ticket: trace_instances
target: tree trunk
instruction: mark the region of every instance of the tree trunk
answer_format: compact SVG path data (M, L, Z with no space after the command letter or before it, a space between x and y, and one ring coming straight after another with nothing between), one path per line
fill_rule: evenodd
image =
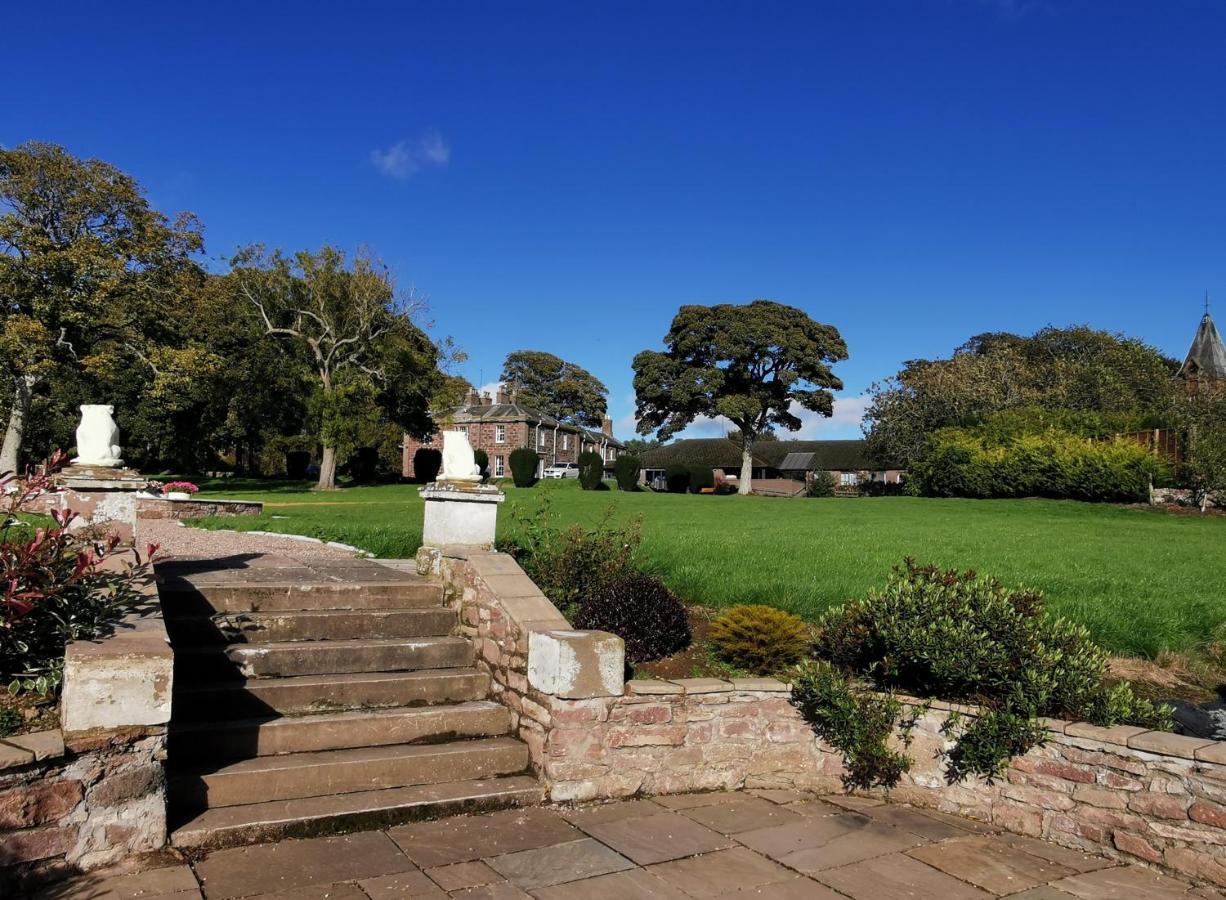
M317 490L333 490L337 487L335 483L336 471L336 447L324 446L320 466L319 481L317 485Z
M0 472L17 472L19 464L26 420L29 410L34 383L34 379L28 376L18 376L15 380L15 388L13 404L8 424L0 451Z
M738 495L750 495L752 488L752 463L754 435L742 428L742 441L743 441L741 470L739 478L738 489Z

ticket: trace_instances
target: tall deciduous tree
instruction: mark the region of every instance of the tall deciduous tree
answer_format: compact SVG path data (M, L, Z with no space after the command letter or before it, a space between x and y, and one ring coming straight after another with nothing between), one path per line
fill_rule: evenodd
M741 432L742 464L738 490L742 495L750 493L754 444L759 435L776 426L796 431L802 422L791 410L793 404L827 417L833 413L833 390L842 389L842 382L832 373L831 364L848 358L845 342L835 327L814 321L804 311L769 300L756 300L746 305L682 306L665 337L666 351L642 351L633 360L639 434L655 432L664 440L691 424L697 416L725 417Z
M192 258L203 247L200 231L194 217L182 213L173 221L150 207L136 181L107 163L76 158L57 145L33 142L0 153L0 367L9 383L8 421L0 454L0 471L18 468L31 403L37 390L56 373L105 377L107 372L140 370L143 377L172 365L187 368L212 361L190 355L178 359L157 332L186 283L198 282L199 271ZM154 360L154 350L160 348L160 360Z
M547 352L523 350L510 353L504 362L500 379L516 386L519 398L526 404L534 407L563 422L588 427L600 427L607 410L607 388L601 381L581 367Z
M1226 502L1226 383L1206 381L1194 386L1193 390L1176 394L1173 408L1175 421L1182 431L1186 457L1180 474L1191 489L1203 513L1211 500L1219 504Z
M316 375L318 390L311 407L322 450L318 488L334 489L339 449L347 449L377 421L376 408L404 429L415 434L426 434L431 428L427 406L441 384L440 351L411 320L423 305L415 296L398 293L387 270L363 250L348 260L343 252L328 246L315 253L305 251L289 256L257 246L246 249L234 258L231 278L235 294L253 308L266 334L284 341L288 353L303 355Z

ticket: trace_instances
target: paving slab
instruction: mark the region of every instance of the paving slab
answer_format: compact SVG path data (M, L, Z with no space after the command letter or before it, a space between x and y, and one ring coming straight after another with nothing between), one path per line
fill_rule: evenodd
M809 792L787 789L754 789L746 792L751 795L762 798L781 805L808 801L816 799L816 795Z
M862 830L842 835L818 847L797 851L780 858L783 864L800 872L811 875L823 870L904 851L925 843L925 839L896 827L873 822Z
M361 880L357 883L371 900L444 900L448 895L421 871L411 871Z
M626 800L581 807L560 811L563 818L575 825L581 827L586 824L595 824L627 818L642 817L662 813L662 807L649 800Z
M1044 885L1008 896L1007 900L1076 900L1075 896L1048 885Z
M531 900L531 896L519 888L507 882L502 882L494 884L476 887L451 893L450 898L465 898L465 900Z
M691 808L681 811L686 816L716 831L729 835L769 827L803 821L803 816L762 798L746 797L740 801Z
M662 863L648 868L650 873L666 881L692 897L699 898L711 898L741 890L789 880L794 877L794 873L772 861L743 847L736 847L699 856Z
M935 817L927 812L909 806L889 804L866 808L861 812L873 820L885 824L890 824L932 841L937 841L970 835L971 831L954 821Z
M1088 873L1083 873L1053 882L1052 886L1082 900L1117 900L1124 897L1135 897L1147 900L1172 900L1189 897L1189 885L1141 866L1115 866Z
M630 818L584 826L584 831L640 865L647 865L727 848L733 845L732 840L680 814L669 812L663 812L653 816Z
M455 891L507 880L483 861L474 861L453 864L424 870L427 877L445 891Z
M999 895L1014 893L1052 882L1077 873L1073 869L1023 851L996 837L976 836L949 840L915 849L908 855L952 876Z
M574 842L508 854L489 859L488 865L512 883L526 891L635 868L635 864L597 840L585 838Z
M1075 871L1084 873L1117 866L1118 862L1086 852L1068 848L1049 842L1030 837L1006 833L1002 833L996 838L1011 848L1048 860Z
M572 900L578 896L586 900L692 900L690 896L651 874L649 870L636 869L590 878L582 881L563 884L534 891L537 900Z
M36 900L130 900L160 898L173 898L177 900L196 900L202 896L197 880L188 864L181 864L121 875L88 875L73 881L49 887L36 895Z
M721 900L785 900L846 900L845 896L830 889L824 885L803 876L795 876L788 880L769 884L721 895Z
M737 841L764 855L778 859L796 851L819 847L840 836L861 831L871 825L871 820L859 814L845 812L838 815L826 817L807 817L798 822L749 831L737 835Z
M819 881L835 889L853 900L915 900L919 898L938 898L942 900L988 900L992 895L978 888L960 881L905 855L894 854L818 872L814 877Z
M522 850L533 849L576 840L584 835L564 820L557 811L539 808L507 810L489 815L461 817L446 820L421 822L390 829L387 833L419 867L426 868L480 859Z
M368 895L354 883L333 883L331 884L319 884L306 887L297 887L273 893L254 895L243 900L369 900Z
M652 798L654 802L665 808L677 810L722 803L737 803L744 795L738 792L718 791L710 792L660 796Z
M290 841L236 848L215 852L194 865L208 900L223 900L302 887L317 883L352 881L414 870L415 866L386 834L376 831L349 835Z
M827 795L821 798L826 801L837 806L853 811L882 805L885 801L876 797L868 797L846 794L839 795Z

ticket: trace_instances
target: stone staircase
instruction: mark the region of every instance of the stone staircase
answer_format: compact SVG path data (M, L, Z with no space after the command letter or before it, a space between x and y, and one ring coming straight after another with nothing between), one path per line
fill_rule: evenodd
M207 849L250 842L382 826L417 819L541 802L543 789L530 774L528 748L510 733L510 711L488 699L489 677L473 666L471 642L456 635L456 612L444 606L442 585L409 572L366 560L303 561L281 556L258 555L217 560L176 560L157 565L163 609L175 656L175 682L168 762L171 844L184 849Z

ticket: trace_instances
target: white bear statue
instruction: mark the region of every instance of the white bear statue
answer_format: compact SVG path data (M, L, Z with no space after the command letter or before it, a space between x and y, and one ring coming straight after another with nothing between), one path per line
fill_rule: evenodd
M475 457L465 432L447 431L443 433L443 448L442 471L439 477L439 481L464 482L480 482L480 471L475 461Z
M123 461L120 457L119 430L112 416L114 409L111 405L88 404L79 406L83 417L76 430L77 457L72 460L73 465L116 468L123 466Z

